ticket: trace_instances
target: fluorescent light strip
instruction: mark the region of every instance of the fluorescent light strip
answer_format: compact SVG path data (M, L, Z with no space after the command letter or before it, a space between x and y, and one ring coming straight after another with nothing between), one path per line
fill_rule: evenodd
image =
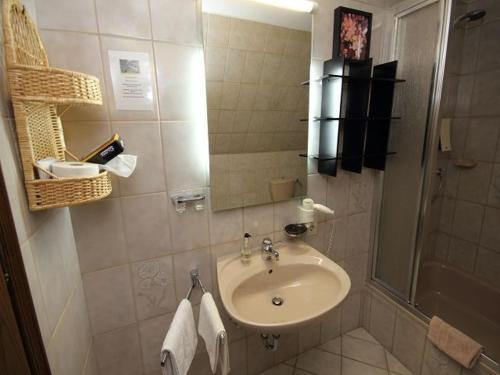
M253 0L253 1L267 5L273 6L290 10L300 12L310 13L315 10L317 4L313 1L307 0Z

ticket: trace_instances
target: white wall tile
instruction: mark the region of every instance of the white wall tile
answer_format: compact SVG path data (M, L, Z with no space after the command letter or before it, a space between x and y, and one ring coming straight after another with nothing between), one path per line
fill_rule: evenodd
M99 33L120 35L139 38L151 38L151 30L148 0L121 0L118 7L116 3L104 0L96 0L97 17L99 26Z
M40 28L45 28L89 32L97 32L97 27L93 0L85 0L76 2L63 0L36 0L37 22Z
M138 156L136 169L130 177L120 179L120 189L122 196L159 192L165 191L165 180L163 170L162 145L161 141L160 126L158 122L112 122L112 127L113 131L121 135L125 143L126 153Z
M119 199L110 199L71 208L71 213L74 229L74 234L80 262L81 271L84 273L126 263L128 259L122 221L122 213Z
M210 238L210 244L216 244L238 240L243 238L243 209L239 208L237 209L215 212L211 212L209 216Z
M160 119L168 121L195 121L204 119L206 104L204 65L203 48L177 45L168 43L155 42L154 47L156 59L156 63L160 109Z
M95 336L95 347L100 373L108 375L136 375L142 373L143 367L142 363L141 350L138 327L135 323L126 327L107 333Z
M150 0L153 37L156 40L166 41L184 44L189 44L202 45L201 15L199 9L201 6L201 0Z
M173 204L169 202L168 210L172 241L172 245L175 252L180 251L184 251L204 247L209 245L209 235L208 216L207 209L201 211L197 211L190 209L181 214L176 212Z
M349 173L349 205L348 210L349 214L354 214L362 212L370 211L373 197L373 182L374 176L372 170L366 169L361 174Z
M121 198L125 236L126 240L129 259L133 261L157 257L169 254L172 250L171 237L168 219L167 205L170 204L165 193L135 196Z
M391 303L375 294L373 294L371 304L370 327L369 331L384 347L391 351L393 347L393 336L396 317L396 307Z
M356 254L368 252L369 248L370 235L371 225L371 215L368 213L360 213L348 217L347 230L347 237L346 256L350 256Z
M248 232L253 236L261 234L273 233L274 219L274 204L268 204L266 205L257 206L251 207L247 207L243 208L243 222L244 232Z
M30 244L27 240L20 248L26 273L33 302L44 345L48 345L52 333L44 303L40 281L38 276L38 272L35 265Z
M423 354L427 329L423 323L417 318L402 310L399 310L397 315L394 335L393 354L413 373L419 373L421 368ZM413 339L408 340L409 336Z
M47 349L47 354L53 375L75 374L79 374L84 365L87 353L91 340L86 304L81 283L74 289L60 321Z
M127 265L86 274L83 276L84 288L89 311L89 315L92 331L95 334L107 332L127 325L133 323L136 319L135 313L131 280L129 266Z
M203 122L162 122L161 126L163 146L163 155L168 192L208 186L208 161L209 160L207 138L207 129Z
M293 224L298 222L298 206L301 202L298 200L292 200L284 202L276 203L275 202L274 209L275 214L274 229L275 232L283 231L285 226L289 224Z
M348 210L349 198L349 178L347 174L340 171L336 177L328 177L327 194L327 199L326 203L329 208L335 211L335 217L339 218L347 215Z
M348 332L360 326L361 316L361 299L360 292L351 292L347 297L342 303L341 307L341 329L342 333Z
M71 248L67 249L62 246L61 242L57 241L59 235L64 235L64 232L59 233L59 226L54 223L58 222L53 220L48 222L37 231L33 236L30 241L33 258L38 274L41 290L49 325L49 332L53 332L69 297L73 287L69 285L69 280L64 267L62 252L67 251L74 251ZM59 219L59 225L63 219ZM61 214L61 211L55 214Z
M307 196L312 199L317 203L325 205L327 204L327 195L328 177L323 175L317 174L311 174L313 175L308 175L307 180Z
M86 366L84 370L83 375L99 375L99 371L98 367L97 360L93 346L92 344L89 349L88 355L86 363Z

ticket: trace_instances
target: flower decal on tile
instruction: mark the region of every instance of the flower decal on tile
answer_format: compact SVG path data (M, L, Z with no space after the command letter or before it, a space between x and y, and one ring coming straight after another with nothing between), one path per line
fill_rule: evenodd
M176 302L175 290L173 280L171 256L163 258L157 259L134 264L134 284L136 295L136 299L137 311L139 319L144 319L175 310Z

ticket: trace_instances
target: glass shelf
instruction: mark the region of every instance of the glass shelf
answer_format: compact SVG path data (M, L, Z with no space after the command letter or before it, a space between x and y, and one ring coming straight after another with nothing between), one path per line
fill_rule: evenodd
M299 154L300 157L311 158L315 160L323 161L334 160L358 159L360 158L367 157L377 157L388 156L397 154L397 152L386 152L388 153L380 154L367 154L352 156L344 156L340 155L336 156L330 155L325 155L321 156L317 155Z
M399 83L406 82L406 80L402 79L383 78L373 77L369 77L365 78L361 77L354 77L346 75L342 75L328 74L314 80L310 80L301 82L302 87L308 85L312 82L320 82L326 79L342 79L346 81L346 82L351 81L359 81L378 82Z
M400 117L351 117L353 118L343 117L333 118L327 117L325 118L315 117L314 116L313 121L346 121L344 120L351 121L359 121L363 120L368 121L373 121L392 120L399 120L402 118ZM309 119L300 119L301 122L305 122L309 121Z

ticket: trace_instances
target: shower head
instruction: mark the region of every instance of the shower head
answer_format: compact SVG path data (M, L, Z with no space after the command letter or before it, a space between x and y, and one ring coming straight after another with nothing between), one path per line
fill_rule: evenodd
M468 22L475 21L483 18L486 14L486 10L482 9L477 9L468 12L456 18L453 23L454 27L455 27L460 23L465 20Z

